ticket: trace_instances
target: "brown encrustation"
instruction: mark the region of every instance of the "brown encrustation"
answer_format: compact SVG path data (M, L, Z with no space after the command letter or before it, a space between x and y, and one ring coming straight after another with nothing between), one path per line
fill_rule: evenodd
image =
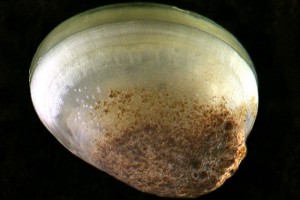
M101 133L94 142L95 147L92 155L92 159L95 166L124 182L142 191L166 197L196 197L214 190L223 184L237 169L246 152L244 126L246 109L243 105L233 110L228 108L225 98L218 103L210 105L204 105L196 98L169 92L146 88L132 88L121 90L111 90L105 99L97 102L93 110L90 114L91 120L98 120L102 125Z

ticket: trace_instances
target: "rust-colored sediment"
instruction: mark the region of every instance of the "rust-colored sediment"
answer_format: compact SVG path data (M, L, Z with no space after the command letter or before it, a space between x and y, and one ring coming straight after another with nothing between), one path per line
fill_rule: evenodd
M245 141L243 129L245 110L242 106L234 112L227 109L225 100L217 105L213 106L202 105L198 100L184 96L172 95L166 92L144 89L111 90L104 101L99 101L91 114L92 120L99 120L103 126L101 137L94 141L96 147L92 156L94 165L122 181L142 191L168 197L196 197L214 190L223 184L237 169L246 152Z

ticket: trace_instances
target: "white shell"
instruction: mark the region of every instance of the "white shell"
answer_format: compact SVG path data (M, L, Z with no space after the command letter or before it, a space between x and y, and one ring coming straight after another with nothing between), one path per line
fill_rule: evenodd
M133 88L135 92L144 90L150 91L147 95L155 94L155 99L167 93L171 95L170 101L187 97L188 101L195 100L206 106L217 106L225 102L226 108L230 113L239 112L239 130L247 137L254 123L257 111L258 95L256 77L253 65L247 53L240 43L229 33L217 24L199 15L172 7L154 4L141 4L136 3L102 7L82 13L62 23L49 34L39 47L33 59L30 71L30 85L32 101L40 119L50 132L69 150L84 160L125 182L141 190L162 196L181 197L195 197L215 189L214 187L197 191L179 188L173 191L162 190L162 186L142 186L131 181L123 174L121 169L119 174L94 158L98 151L102 151L96 143L106 141L105 135L109 127L124 125L131 122L132 117L119 119L115 116L119 112L117 107L103 107L104 100L112 104L113 91L125 91L125 95ZM153 118L157 111L148 104L142 104L136 107L143 110L137 115ZM123 102L121 105L132 111L137 104L141 103L139 95L134 93L131 97L134 103ZM215 186L219 187L230 175L223 176ZM164 112L170 113L167 123L173 112L168 108ZM160 104L166 108L171 102ZM236 169L242 158L234 164ZM191 109L191 105L187 104L186 108Z

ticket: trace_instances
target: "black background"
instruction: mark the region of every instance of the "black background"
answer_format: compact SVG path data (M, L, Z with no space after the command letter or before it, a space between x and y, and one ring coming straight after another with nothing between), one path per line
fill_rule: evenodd
M57 25L64 20L80 12L102 5L125 1L49 0L18 0L10 1L0 0L0 186L0 199L55 199L59 200L72 199L101 199L105 200L122 199L135 199L139 200L164 199L140 192L122 183L89 165L73 155L61 145L55 139L43 126L36 114L31 103L28 79L28 70L33 56L37 47L44 37ZM246 48L253 60L258 74L260 101L258 118L247 142L248 148L248 153L236 174L217 190L199 198L205 200L226 198L231 199L256 200L300 199L300 111L299 20L299 2L295 0L254 0L236 1L232 0L222 1L218 0L204 1L153 1L172 5L197 12L215 21L233 33Z

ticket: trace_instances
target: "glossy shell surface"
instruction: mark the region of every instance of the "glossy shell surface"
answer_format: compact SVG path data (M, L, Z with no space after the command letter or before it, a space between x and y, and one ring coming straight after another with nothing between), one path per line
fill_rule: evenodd
M30 87L32 100L38 116L50 132L70 151L87 162L120 180L142 191L168 197L196 197L216 189L234 173L246 153L245 141L252 128L257 114L258 96L256 76L252 62L244 48L229 32L205 17L169 6L154 4L144 4L135 3L101 7L85 12L67 20L54 29L40 45L33 59L30 71Z

